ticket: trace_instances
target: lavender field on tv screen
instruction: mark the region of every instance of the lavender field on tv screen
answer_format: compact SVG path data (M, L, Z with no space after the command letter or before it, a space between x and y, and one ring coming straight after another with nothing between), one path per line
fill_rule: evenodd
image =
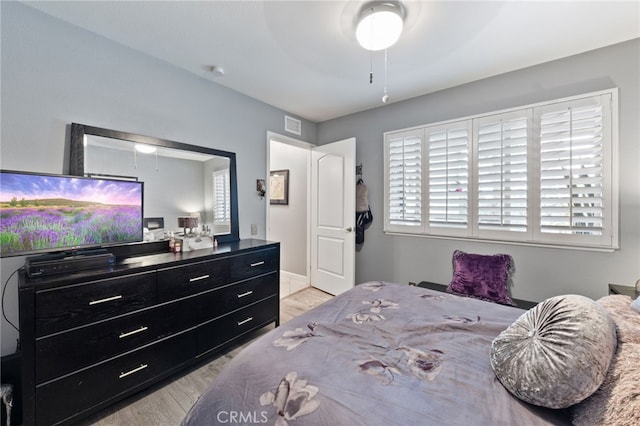
M71 248L105 245L121 242L141 241L142 235L142 185L137 182L117 181L33 175L11 174L2 173L2 193L0 203L0 252L5 255Z

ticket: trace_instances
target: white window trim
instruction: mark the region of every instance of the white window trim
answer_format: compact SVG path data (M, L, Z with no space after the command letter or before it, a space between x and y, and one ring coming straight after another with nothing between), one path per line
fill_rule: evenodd
M619 248L619 203L618 92L618 88L604 90L480 114L387 132L383 133L384 145L384 233L392 235L407 235L431 238L473 241L582 250L611 252ZM606 120L610 120L610 136L606 138L603 150L604 162L603 184L607 196L603 209L605 216L604 232L602 237L571 235L568 243L567 236L547 234L542 235L539 231L540 215L539 197L531 195L540 193L539 177L539 130L534 110L555 104L579 100L584 98L609 95L611 102L604 109L609 109L609 113L604 115ZM531 123L526 126L532 130L529 137L527 177L528 185L527 232L491 231L481 231L477 223L477 147L476 138L478 121L493 115L514 113L523 110L530 110ZM470 229L462 232L442 232L441 228L429 227L429 215L428 146L428 128L455 124L467 120L473 128L469 167L469 206L468 217ZM422 222L420 226L390 225L388 216L389 196L389 176L388 143L389 138L402 134L421 134L423 147L422 188L423 193Z

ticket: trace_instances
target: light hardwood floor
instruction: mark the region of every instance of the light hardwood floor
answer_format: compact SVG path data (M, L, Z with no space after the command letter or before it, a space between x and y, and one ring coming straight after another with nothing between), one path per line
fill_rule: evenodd
M219 372L233 357L254 339L274 328L270 325L253 333L250 339L243 344L228 349L206 364L197 366L186 374L166 380L150 389L125 400L87 419L79 424L105 426L122 425L167 426L179 424L190 408ZM292 294L281 300L280 307L281 324L322 303L332 298L331 295L311 287Z

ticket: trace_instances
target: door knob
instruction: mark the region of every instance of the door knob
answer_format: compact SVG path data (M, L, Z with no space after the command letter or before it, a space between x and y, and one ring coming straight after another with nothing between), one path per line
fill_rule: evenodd
M344 230L348 233L353 232L353 228L351 227L349 227Z

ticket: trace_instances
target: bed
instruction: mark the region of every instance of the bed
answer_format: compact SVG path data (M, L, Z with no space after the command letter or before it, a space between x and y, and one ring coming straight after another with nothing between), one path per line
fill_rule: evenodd
M369 282L358 286L307 312L260 337L233 359L191 409L183 421L184 426L220 424L331 425L515 425L554 425L571 424L568 410L549 409L526 403L512 395L497 378L490 363L492 341L524 313L522 309L407 285L382 282Z

